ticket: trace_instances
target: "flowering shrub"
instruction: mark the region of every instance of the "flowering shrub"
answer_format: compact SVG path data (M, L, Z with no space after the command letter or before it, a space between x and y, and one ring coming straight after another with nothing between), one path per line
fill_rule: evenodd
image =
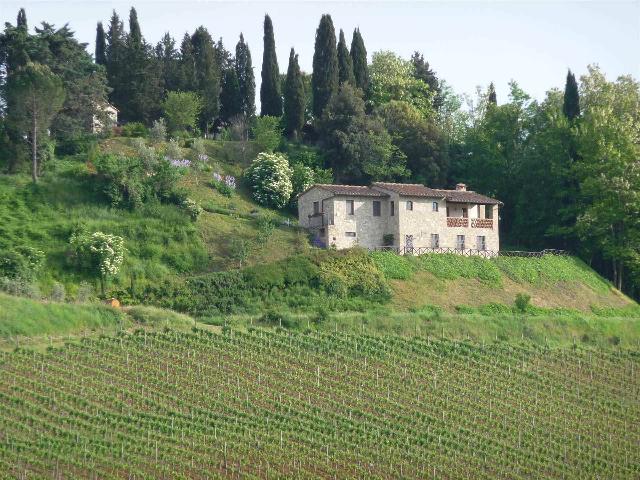
M101 286L104 295L104 281L110 276L117 275L124 259L125 248L123 238L116 235L107 234L98 231L90 234L80 230L72 233L70 239L70 243L81 266L84 264L92 268L94 272L100 276Z
M186 168L190 166L191 162L187 159L171 159L167 157L168 160L170 160L171 165L177 168Z
M264 205L280 208L284 207L289 200L293 191L292 180L292 170L289 165L287 158L281 154L264 152L259 154L247 171L246 176L252 188L252 194L255 200Z
M224 181L224 182L229 188L236 189L236 181L235 177L231 176L225 176Z
M232 196L233 192L236 188L236 180L234 176L228 175L222 175L214 171L213 176L213 180L210 185L219 192L224 195L228 197Z
M196 221L203 210L201 206L198 203L191 199L188 198L183 201L182 207L186 210L190 217L192 221Z

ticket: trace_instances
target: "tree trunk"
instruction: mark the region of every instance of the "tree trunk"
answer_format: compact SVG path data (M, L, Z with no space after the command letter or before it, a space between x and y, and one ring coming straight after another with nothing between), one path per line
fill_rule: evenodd
M35 111L32 117L32 137L31 141L32 147L32 178L34 183L37 183L38 175L38 170L37 147L37 119Z

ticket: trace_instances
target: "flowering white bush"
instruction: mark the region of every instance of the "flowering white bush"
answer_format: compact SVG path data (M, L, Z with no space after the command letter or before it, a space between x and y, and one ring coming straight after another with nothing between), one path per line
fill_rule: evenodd
M122 237L101 232L96 232L89 234L82 232L75 232L71 235L70 242L75 251L78 256L89 260L91 264L99 273L102 281L108 277L117 275L122 264L125 252L124 241Z
M203 210L201 206L198 203L191 199L188 198L183 201L182 205L189 215L192 221L196 221Z
M287 203L293 191L292 180L292 171L287 159L284 155L276 153L263 153L259 154L247 171L246 176L252 188L252 194L256 201L264 205L280 208L284 207Z

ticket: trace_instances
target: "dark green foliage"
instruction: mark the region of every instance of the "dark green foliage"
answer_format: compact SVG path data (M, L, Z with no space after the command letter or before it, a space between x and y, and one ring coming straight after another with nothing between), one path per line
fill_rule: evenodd
M322 114L331 97L338 89L339 82L338 59L336 45L336 38L333 23L330 15L324 14L321 18L316 34L313 61L313 74L312 79L313 101L313 114L315 118L319 118Z
M489 104L492 105L497 105L497 98L495 88L493 82L491 82L488 89L487 99Z
M143 123L139 122L129 122L123 126L122 131L123 136L128 137L148 137L148 130Z
M238 79L235 68L228 68L224 73L222 86L220 96L220 118L225 121L229 121L235 116L243 113L243 104Z
M517 310L521 313L525 313L530 308L530 304L531 296L525 293L518 293L515 298L514 304Z
M347 47L343 30L341 28L339 35L339 40L337 48L339 75L339 83L340 85L347 82L354 86L355 86L355 78L353 70L353 61Z
M133 6L130 10L129 23L129 28L128 43L131 48L142 48L142 35L137 16L137 12Z
M236 74L238 79L241 101L241 109L244 116L248 118L255 116L255 79L252 64L251 54L247 43L245 43L243 36L241 32L239 41L236 46L235 64Z
M169 161L163 158L158 159L152 166L146 166L140 158L120 155L102 154L97 157L94 164L102 186L102 190L112 205L134 209L139 208L146 202L152 199L156 199L167 202L178 202L183 199L176 190L177 183L180 177L180 171L172 166Z
M405 156L392 143L391 137L378 117L366 115L364 101L361 97L361 91L345 83L331 99L318 123L320 138L336 180L340 182L351 182L360 183L375 180L398 180L408 173L405 168Z
M106 58L106 38L105 33L102 22L98 22L96 30L95 53L94 58L96 64L102 65L106 65L107 61Z
M367 53L362 36L358 28L356 28L353 34L350 52L352 60L355 82L355 86L362 90L362 91L366 96L368 94L369 86L369 78L367 57Z
M564 96L563 108L563 112L569 121L572 121L580 116L580 106L578 85L574 74L569 70L567 74Z
M126 63L127 59L126 40L126 35L124 31L124 25L114 9L111 17L109 26L106 37L107 41L106 48L106 68L108 83L112 90L109 96L110 102L117 108L121 110L128 100L126 97L126 92L121 86L124 85L127 72Z
M16 26L19 28L28 29L27 19L25 10L24 8L20 8L17 17L17 21Z
M414 68L414 77L426 83L431 91L434 92L433 101L432 105L436 111L441 107L444 100L439 80L435 72L430 67L429 62L425 61L424 57L420 52L416 51L411 58Z
M195 62L194 51L191 36L186 32L182 40L180 48L180 53L178 82L180 87L179 89L183 91L195 91L197 84L195 69Z
M203 131L208 132L219 113L219 99L221 75L221 69L217 59L213 41L206 28L200 26L191 37L191 42L193 46L193 53L195 72L196 90L203 102L202 111L200 117L200 126Z
M286 313L281 311L270 310L261 315L257 322L263 325L279 327L286 328L291 328L297 326L297 322L294 321L290 315Z
M261 108L261 115L280 117L282 114L282 99L279 80L280 74L277 60L273 26L269 15L265 15L264 26L264 42L263 59L261 77L262 81L260 90Z
M164 92L172 91L176 91L180 89L180 67L178 55L175 46L175 41L167 31L163 36L156 46L155 51L155 57L161 72L161 87Z
M305 106L306 102L303 82L298 61L298 56L292 47L290 54L289 63L285 82L284 95L284 120L285 132L294 138L297 138L304 124L304 120Z

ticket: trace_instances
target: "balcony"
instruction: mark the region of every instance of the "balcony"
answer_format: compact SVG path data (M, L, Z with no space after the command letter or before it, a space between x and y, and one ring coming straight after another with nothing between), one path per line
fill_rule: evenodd
M309 228L322 228L328 225L334 225L334 219L333 215L329 215L324 212L319 212L309 215L308 214L309 222Z
M482 228L493 229L493 219L479 218L474 218L470 219L465 217L447 217L447 227L456 227L469 228L469 221L471 221L471 228Z

